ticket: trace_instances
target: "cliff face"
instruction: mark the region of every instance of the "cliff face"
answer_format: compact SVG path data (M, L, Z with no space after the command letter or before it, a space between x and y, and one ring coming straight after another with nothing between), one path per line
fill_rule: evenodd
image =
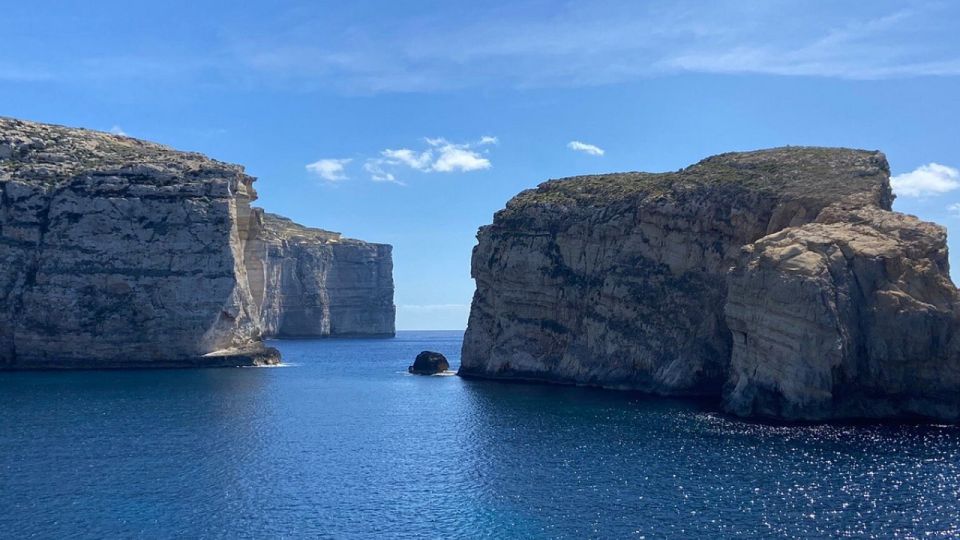
M255 220L260 231L256 240L249 245L248 252L253 254L247 268L265 336L300 337L355 336L382 337L395 335L391 246L344 238L338 233L301 226L281 216L257 211Z
M393 334L393 316L390 247L339 238L337 234L303 228L249 206L256 197L252 179L242 168L144 141L97 132L0 118L0 368L139 367L200 366L277 363L280 355L260 342L262 335Z
M829 208L814 223L778 232L744 248L741 259L731 274L726 319L734 341L728 388L723 398L727 409L740 415L795 419L919 416L950 420L960 419L960 296L949 278L945 229L910 216L869 207L849 209Z
M251 179L241 168L126 137L0 118L0 304L0 364L9 367L98 367L230 364L276 362L276 351L262 348L243 261L252 199L256 198Z
M465 376L538 380L634 389L663 394L728 395L727 408L740 414L815 419L863 415L872 405L841 407L832 404L836 396L815 402L789 394L791 376L784 363L803 364L821 352L784 357L771 343L780 339L757 322L766 319L751 302L764 304L758 277L742 247L756 243L753 253L763 253L771 239L810 227L852 227L853 210L869 209L876 216L892 216L887 162L881 153L839 149L786 148L715 156L678 172L661 174L627 173L550 181L518 195L479 233L471 270L477 286L463 348L461 374ZM858 365L920 362L930 350L921 336L907 337L903 329L891 334L895 314L891 297L888 274L873 274L876 293L869 291L854 301L867 303L842 321L854 328L872 327L872 347L858 344L848 356ZM945 307L957 296L946 275L945 248L927 226L898 217L879 220L901 226L903 238L926 237L909 251L902 279L909 282L922 266L930 283L940 283L934 296L947 298L932 312L915 311L917 329L937 328L948 342L954 313ZM860 276L864 266L884 266L907 253L859 251L848 251L849 274ZM846 376L830 379L831 389L843 395L852 389L915 392L924 383L866 387L865 379ZM915 413L943 417L940 411L891 405L881 415ZM765 309L793 311L802 301L792 293L784 293L781 306L763 304ZM783 346L792 351L812 337L812 329L796 329L795 342ZM931 366L942 366L951 346L938 342ZM757 364L766 366L767 378L754 380ZM929 302L925 294L915 293L913 307ZM818 284L823 291L838 285L826 279ZM845 231L855 239L860 229Z

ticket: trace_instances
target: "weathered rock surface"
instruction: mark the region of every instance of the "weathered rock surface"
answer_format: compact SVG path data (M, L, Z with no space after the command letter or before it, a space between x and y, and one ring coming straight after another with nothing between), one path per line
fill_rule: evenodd
M909 216L870 207L848 210L828 209L813 223L769 235L743 249L743 259L731 274L726 320L734 338L729 386L724 398L726 407L739 415L797 419L921 416L952 420L960 418L960 325L960 299L948 276L946 233L942 227Z
M251 201L256 198L251 179L241 168L154 144L108 134L0 118L0 227L0 364L10 367L101 367L220 364L246 358L252 363L276 361L276 352L265 351L259 341L260 331L245 276L243 249L247 240ZM226 350L233 351L211 357L204 355Z
M737 414L810 419L911 414L950 419L959 388L952 346L956 292L947 276L942 230L890 211L892 200L887 162L880 152L816 148L784 148L716 156L675 173L626 173L550 181L518 195L479 233L471 270L477 286L464 343L461 376L521 379L635 389L659 394L720 396L727 389L726 407ZM761 287L778 288L751 268L764 267L749 257L761 257L776 238L787 244L819 228L830 228L838 245L847 245L848 275L873 278L871 289L852 299L857 308L834 317L862 334L847 357L848 374L835 372L823 382L822 364L804 367L832 345L808 353L794 349L812 346L801 331L792 343L780 344L794 356L782 357L773 343L796 322L775 320L782 311L801 312L826 328L831 323L815 312L815 294L766 300ZM880 258L859 243L867 230L876 230L895 254ZM924 380L906 381L907 373L922 366L930 373L944 370L953 374L938 386L928 386ZM806 277L789 273L797 264L815 261L816 249L779 269L777 279L799 283ZM879 410L879 401L851 397L847 406L835 401L853 392L882 392L886 409ZM845 285L825 279L803 285L826 294ZM913 314L909 324L916 332L937 331L933 335L910 335L900 318L907 303ZM811 388L832 392L830 400L806 395ZM905 367L885 371L879 368L897 362ZM868 214L882 227L862 223ZM904 267L894 276L890 260ZM755 243L750 256L741 249Z
M414 364L408 367L408 372L412 374L425 375L432 375L445 372L449 369L449 364L445 356L441 353L430 351L422 351L415 359Z
M392 249L390 245L369 243L342 237L339 233L301 226L286 218L256 210L255 219L259 234L248 246L248 273L254 298L259 308L264 335L280 337L320 337L351 336L384 337L395 335L395 307L393 302Z
M271 267L252 260L263 224L262 216L249 205L256 197L253 178L243 173L243 168L149 142L98 132L0 118L0 368L141 367L202 366L278 363L278 351L262 346L263 326L260 309L264 287L255 300L246 268ZM332 285L350 282L346 276L326 279ZM358 315L345 318L357 326L366 322Z

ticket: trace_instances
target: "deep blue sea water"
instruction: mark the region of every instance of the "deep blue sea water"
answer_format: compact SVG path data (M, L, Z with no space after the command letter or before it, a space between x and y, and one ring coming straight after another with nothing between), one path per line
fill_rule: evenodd
M0 535L4 538L302 538L551 538L957 537L960 531L960 429L946 426L773 426L737 421L713 412L708 404L589 389L472 381L451 377L415 377L404 369L422 349L439 350L458 365L461 332L403 332L391 340L278 341L288 367L198 370L0 373Z

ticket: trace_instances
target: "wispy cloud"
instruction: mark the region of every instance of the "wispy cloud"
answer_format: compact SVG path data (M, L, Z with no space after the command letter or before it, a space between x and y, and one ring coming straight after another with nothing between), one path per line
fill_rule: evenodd
M321 89L347 93L416 92L478 87L543 87L603 85L679 73L747 73L863 79L926 76L960 76L960 42L953 37L960 7L956 2L920 1L910 3L908 9L884 10L881 5L865 11L857 3L831 3L813 11L805 0L780 0L776 2L715 1L694 4L669 0L556 3L548 10L534 0L520 0L468 8L441 3L430 11L385 14L371 3L342 13L315 2L278 10L252 21L234 20L203 40L203 49L146 47L138 52L21 60L0 62L0 80L23 81L49 79L85 84L98 80L201 82L205 85L265 85L304 90ZM15 49L29 50L28 44L12 44ZM788 29L779 23L790 20Z
M353 160L349 158L341 159L329 159L321 159L315 162L306 165L306 169L310 172L318 176L322 179L328 182L339 182L348 178L345 173L345 167Z
M567 144L568 148L575 151L584 153L595 156L603 156L606 152L601 148L592 144L585 143L578 141L572 141Z
M914 3L907 9L890 12L850 9L840 5L812 14L807 2L792 0L777 2L714 2L693 7L682 2L631 2L614 0L600 4L565 3L546 16L525 2L462 15L442 10L432 16L402 18L387 25L352 26L344 39L330 39L344 30L327 27L328 32L308 32L305 20L300 27L252 37L256 46L247 53L252 68L299 80L324 79L362 92L442 90L459 87L497 85L528 87L600 85L676 73L747 73L863 79L960 74L960 44L950 37L955 29L946 21L958 15L950 3ZM789 31L775 30L784 19L792 21ZM317 16L308 25L323 25Z
M11 82L36 82L49 81L55 78L53 74L46 68L28 64L22 64L4 61L0 61L0 80Z
M891 177L891 186L896 195L904 197L924 197L946 193L960 188L960 170L936 163L931 163L921 166L910 172L901 174Z
M386 169L386 161L383 159L378 159L368 159L363 166L364 170L370 175L370 179L376 182L382 182L393 183L398 185L405 186L405 183L397 179L395 175L387 170Z
M113 125L109 131L111 133L115 135L124 136L128 136L128 134L118 125Z
M960 203L954 203L949 205L948 204L947 210L950 214L956 217L960 217Z

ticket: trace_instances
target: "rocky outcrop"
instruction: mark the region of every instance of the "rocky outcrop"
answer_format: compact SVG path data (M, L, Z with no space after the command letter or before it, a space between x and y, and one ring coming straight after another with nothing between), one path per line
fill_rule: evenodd
M956 293L946 274L945 249L940 229L890 211L892 200L887 162L881 153L842 149L784 148L719 155L672 174L626 173L550 181L518 195L479 233L471 270L477 284L459 370L462 376L520 379L632 389L667 395L726 395L726 407L737 414L809 419L915 414L947 419L956 414L952 405L931 406L935 400L957 401L958 377L934 386L897 377L921 366L955 372L951 343ZM807 277L788 273L797 265L823 254L815 250L761 276L755 269L772 267L756 261L778 249L795 250L791 243L824 227L834 232L837 245L855 246L844 252L849 276L872 277L873 289L863 291L832 317L857 332L844 359L806 366L832 346L824 333L821 346L810 343L810 332L832 324L815 298L843 288L841 276L798 284ZM903 252L881 258L856 242L863 230L874 230ZM895 328L907 302L912 306L911 326L919 332L937 330L932 338ZM760 291L790 277L795 289L773 301ZM856 390L863 396L882 393L885 408L865 397L852 397L846 405L836 403ZM802 328L778 318L786 313L815 321ZM904 265L899 278L889 273L893 258ZM834 397L809 397L811 389L826 390ZM876 371L899 361L903 368ZM921 280L933 287L918 293ZM878 225L862 224L868 214ZM780 332L794 337L782 343ZM897 293L891 283L904 282ZM802 286L809 297L797 296Z
M249 235L250 203L256 196L252 179L241 168L154 144L108 134L0 118L0 262L0 365L11 367L104 367L190 365L275 362L278 354L261 346L259 326L245 275L244 250Z
M731 274L725 318L734 338L728 389L724 396L726 408L740 415L806 420L826 418L927 417L952 420L960 418L960 325L960 298L948 275L946 232L942 227L909 216L870 207L850 209L832 208L824 211L815 223L780 231L744 248L742 259Z
M449 370L449 364L445 356L440 353L432 351L423 351L417 355L413 364L408 367L408 372L412 374L423 375L435 375Z
M259 231L255 240L248 245L247 271L255 301L259 308L261 324L265 335L279 337L335 337L340 336L387 337L395 335L391 246L345 238L339 233L299 225L286 218L256 210L255 223Z
M272 269L272 261L255 261L266 228L262 214L249 206L256 197L252 179L243 168L149 142L103 133L0 118L0 368L145 367L248 365L279 362L277 350L262 346L263 324L260 306L269 289L248 279L248 269ZM362 316L351 313L352 290L329 292L332 305L347 313L347 326L366 324ZM352 262L363 257L350 251L326 283L332 287L345 283L364 283L340 275L353 271ZM309 267L309 239L304 239L302 264L291 254L294 263ZM389 261L379 268L389 273Z

